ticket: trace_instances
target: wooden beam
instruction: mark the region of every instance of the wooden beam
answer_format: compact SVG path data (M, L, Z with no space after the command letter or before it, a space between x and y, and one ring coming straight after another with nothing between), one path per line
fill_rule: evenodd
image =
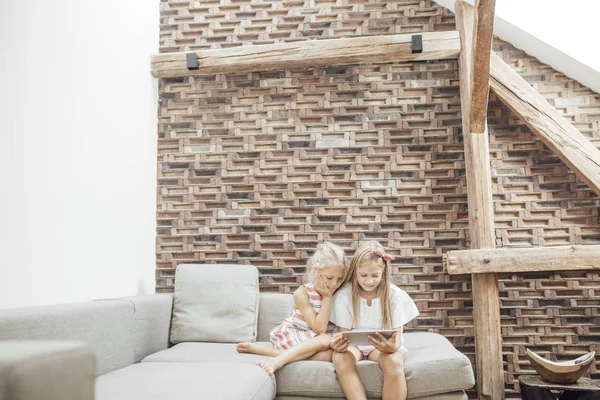
M422 35L423 49L421 53L412 53L411 46L412 34L391 35L303 41L265 45L253 45L222 49L196 51L199 67L195 70L187 70L186 53L167 53L154 56L152 62L152 76L159 78L227 73L240 73L258 71L316 67L368 63L381 63L443 59L456 59L460 52L460 39L457 31L446 31L442 32L428 32L418 33Z
M538 92L496 54L492 54L491 61L490 81L491 89L499 98L504 103L582 180L597 194L600 195L600 151L565 118Z
M541 247L529 248L512 248L465 250L449 251L443 255L443 265L449 274L476 274L492 272L500 273L507 272L529 272L575 270L600 269L600 245Z
M486 120L483 121L484 127L482 134L472 135L470 123L471 106L473 102L471 96L472 91L473 39L471 34L474 23L474 8L464 1L456 1L456 23L460 33L461 45L462 50L459 59L460 88L462 115L463 137L465 148L465 161L468 201L469 225L472 248L495 248L494 215L491 182L491 170L489 156L489 136L487 130Z
M471 110L473 41L474 11L473 7L463 1L456 1L456 26L460 33L462 51L459 60L461 104L462 111L463 138L465 145L465 159L469 220L469 231L472 248L495 248L494 218L487 125L484 118L484 127L481 134L471 134L470 120ZM502 344L500 325L500 305L497 274L484 274L472 275L472 287L477 379L477 387L479 399L504 399Z
M472 91L471 96L470 125L472 133L483 133L485 128L487 117L489 90L490 57L493 38L493 26L494 18L495 0L476 0L475 10L476 8L475 21L473 28L473 66L471 72Z

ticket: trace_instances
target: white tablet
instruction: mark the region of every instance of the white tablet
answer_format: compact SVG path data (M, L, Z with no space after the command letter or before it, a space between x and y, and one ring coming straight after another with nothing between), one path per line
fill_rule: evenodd
M397 330L354 330L352 331L346 331L342 332L342 338L349 338L349 345L356 346L373 346L367 341L368 336L373 335L377 339L376 333L380 333L387 339L392 337L393 333L398 332Z

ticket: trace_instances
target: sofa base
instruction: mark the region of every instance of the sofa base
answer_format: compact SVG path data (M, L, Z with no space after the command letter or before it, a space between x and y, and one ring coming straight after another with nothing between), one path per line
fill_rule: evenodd
M455 392L423 397L415 398L415 400L467 400L468 397L464 391L457 391ZM324 399L321 397L316 397L294 396L276 396L274 400L313 400ZM370 398L367 400L378 400L381 398ZM411 398L409 394L409 400Z

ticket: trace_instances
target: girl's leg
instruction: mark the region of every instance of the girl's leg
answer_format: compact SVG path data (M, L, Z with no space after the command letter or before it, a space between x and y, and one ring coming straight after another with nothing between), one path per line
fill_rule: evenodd
M403 365L403 358L401 352L391 353L382 353L375 349L369 355L369 360L378 362L383 372L383 383L382 400L406 400L407 396L407 388Z
M329 350L321 351L320 351L308 359L309 360L313 361L317 361L332 362L332 356L333 352L330 348Z
M272 343L260 342L252 343L246 342L244 343L238 343L236 347L237 352L242 353L247 353L268 356L274 357L278 355L284 351L273 348Z
M280 354L269 360L259 363L259 365L270 375L285 365L295 361L308 359L316 354L316 353L330 349L331 336L322 334L298 344L291 348L281 352Z
M356 365L357 361L362 360L363 356L362 352L357 348L351 345L346 352L333 352L333 364L344 393L348 400L366 400L367 398L365 389L356 370Z

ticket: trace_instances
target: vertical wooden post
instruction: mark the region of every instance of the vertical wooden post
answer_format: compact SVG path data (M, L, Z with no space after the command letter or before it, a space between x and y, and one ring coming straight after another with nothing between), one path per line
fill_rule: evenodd
M476 0L473 26L472 31L473 44L472 44L471 91L470 128L472 133L483 133L485 128L487 115L489 91L490 61L491 49L493 38L493 25L495 4L495 0Z
M473 42L474 8L462 1L456 1L456 23L461 36L461 54L459 58L461 100L463 127L463 138L465 146L465 159L468 200L469 225L472 249L495 248L493 199L492 198L488 135L486 122L482 133L472 134L470 128L473 56ZM486 274L472 274L473 315L474 319L476 356L477 386L479 399L489 399L498 400L504 398L504 388L501 332L500 327L500 308L497 275L492 273Z

